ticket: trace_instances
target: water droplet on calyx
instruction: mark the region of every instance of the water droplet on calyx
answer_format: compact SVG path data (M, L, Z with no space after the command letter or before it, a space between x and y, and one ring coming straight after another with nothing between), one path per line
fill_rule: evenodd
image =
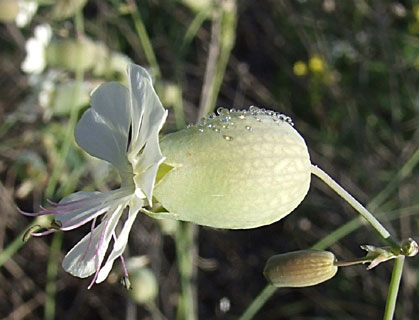
M232 141L233 139L233 137L228 135L223 135L223 138L227 141Z
M244 127L249 131L253 131L253 127L249 125L254 121L262 123L270 119L273 122L278 125L282 125L283 123L287 123L292 126L294 125L291 118L281 113L254 106L250 106L249 110L238 110L233 108L229 109L222 107L218 108L215 113L210 113L207 117L203 117L197 126L203 129L208 128L215 132L219 133L225 130L231 130L236 128L234 120L238 118L241 121L245 121L246 126ZM203 130L199 130L200 132L204 132Z

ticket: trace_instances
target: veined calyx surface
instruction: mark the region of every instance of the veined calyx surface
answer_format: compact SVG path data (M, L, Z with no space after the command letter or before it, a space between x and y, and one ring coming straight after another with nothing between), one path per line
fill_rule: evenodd
M287 215L296 208L308 192L311 174L309 153L304 138L294 129L291 119L285 115L251 106L250 111L238 111L231 109L219 108L216 114L210 115L199 123L169 135L162 139L160 146L163 154L166 158L162 169L172 167L156 184L154 191L155 198L177 219L219 228L239 229L252 228L273 223Z

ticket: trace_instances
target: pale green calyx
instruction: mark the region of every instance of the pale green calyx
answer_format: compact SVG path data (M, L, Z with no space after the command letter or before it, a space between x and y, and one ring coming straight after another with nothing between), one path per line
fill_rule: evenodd
M284 115L251 106L250 111L219 108L216 113L202 119L200 123L169 135L160 142L162 152L166 159L161 169L162 174L154 189L154 196L170 214L174 218L212 227L235 229L252 228L273 223L287 215L297 207L307 194L310 185L311 165L308 151L305 141L293 127L291 119Z

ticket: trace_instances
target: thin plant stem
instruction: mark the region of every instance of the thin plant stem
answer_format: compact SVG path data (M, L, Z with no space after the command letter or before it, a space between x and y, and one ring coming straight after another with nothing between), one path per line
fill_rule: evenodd
M56 281L58 270L58 265L57 261L59 261L58 257L61 251L61 247L63 235L62 231L54 234L50 249L49 257L47 267L47 281L45 289L46 297L44 309L44 320L51 320L55 319L55 305L56 285Z
M139 10L137 5L136 5L135 1L131 0L126 0L131 9L131 16L138 36L144 51L145 56L153 71L155 77L158 79L161 77L161 72L151 42L143 21Z
M370 223L373 228L379 233L381 237L387 241L390 245L395 247L399 247L398 243L392 237L387 229L361 204L351 195L334 180L330 176L317 166L311 164L311 172L320 179L324 182L334 191L340 196Z
M240 320L249 320L253 318L254 316L259 310L273 294L276 290L277 288L269 284L261 291L261 292L253 301L239 319Z
M176 230L175 239L176 251L178 263L181 287L181 293L179 297L177 314L176 319L181 320L197 320L196 291L193 282L195 281L196 273L195 252L196 248L195 243L196 225L185 222L179 222Z
M402 275L405 256L400 256L395 259L393 269L392 276L389 288L387 299L384 316L383 320L392 320L395 312L397 297Z
M396 174L382 191L376 196L372 199L367 207L368 209L373 211L379 207L389 196L393 191L397 189L401 181L405 179L406 177L410 176L414 168L418 165L419 161L419 147L403 165Z
M181 46L179 52L179 56L182 57L184 56L186 49L189 45L203 23L209 16L209 12L205 10L203 11L198 12L188 27L183 38Z
M235 30L237 21L236 0L227 0L225 1L218 1L217 6L214 11L213 22L211 34L211 40L202 90L200 105L199 104L198 120L210 112L215 108L216 102L225 72L230 56L230 54L235 42Z
M326 236L321 239L316 243L312 246L312 249L321 250L327 248L336 242L357 229L363 224L364 220L362 220L362 217L357 217L349 221L333 231Z
M26 241L22 241L27 233L27 230L36 225L38 225L42 226L48 224L48 218L47 220L45 216L38 216L32 223L28 224L26 228L2 251L0 253L0 267L1 267L22 247L25 242Z

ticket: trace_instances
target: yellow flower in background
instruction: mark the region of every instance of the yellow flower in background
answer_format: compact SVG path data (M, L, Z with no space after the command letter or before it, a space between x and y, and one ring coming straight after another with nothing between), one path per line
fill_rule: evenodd
M417 5L413 7L413 14L417 22L418 21L419 23L419 5Z
M309 59L308 66L309 64L309 69L314 73L320 73L324 71L325 69L325 63L323 59L323 58L318 55L314 55Z
M302 76L306 75L308 70L307 65L305 62L301 61L298 61L294 63L293 70L294 74L298 76Z

